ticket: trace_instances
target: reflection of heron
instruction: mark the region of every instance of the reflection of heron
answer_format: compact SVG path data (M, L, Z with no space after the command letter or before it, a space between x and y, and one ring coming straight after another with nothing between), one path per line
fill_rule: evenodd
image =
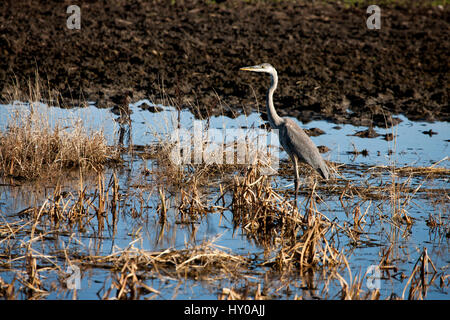
M326 164L315 145L310 138L298 125L294 120L287 118L282 118L277 114L273 102L273 94L276 89L278 80L276 69L268 63L264 63L259 65L241 68L240 70L246 71L261 72L269 73L271 77L271 85L268 91L266 103L269 122L273 129L278 129L279 138L280 142L284 149L289 155L294 164L295 176L295 200L297 200L297 195L299 187L299 182L298 161L303 162L308 164L314 168L323 178L328 179L329 175L329 170Z
M119 116L119 117L114 120L119 124L119 145L123 147L125 133L127 135L128 145L130 149L132 147L131 134L131 119L130 114L131 116L132 111L129 106L131 102L131 94L127 93L124 95L118 95L113 97L112 99L116 104L111 110L112 113Z

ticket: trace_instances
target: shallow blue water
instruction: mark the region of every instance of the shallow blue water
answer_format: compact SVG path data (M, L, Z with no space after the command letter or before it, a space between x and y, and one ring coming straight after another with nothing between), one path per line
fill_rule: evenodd
M171 247L184 248L186 243L198 244L205 240L216 239L215 244L225 247L238 254L254 254L261 260L264 255L264 249L248 239L240 228L233 230L232 212L211 213L193 225L177 223L179 219L173 205L180 197L171 197L172 207L168 212L163 238L159 239L160 228L159 219L156 209L159 200L158 191L152 188L151 177L143 181L140 174L143 167L151 168L154 163L150 160L143 161L129 156L125 170L119 174L120 187L128 196L124 199L115 235L108 227L101 242L88 236L93 232L75 235L81 244L76 244L69 235L59 235L56 246L70 243L72 250L95 250L104 255L128 247L131 242L138 238L135 246L148 250L160 250ZM354 165L356 169L343 172L346 180L361 181L360 172L368 166L389 166L394 163L398 166L428 166L441 161L437 166L449 168L448 158L450 133L448 122L412 122L399 115L403 122L390 129L375 128L381 136L371 139L352 136L356 132L368 128L349 125L338 125L322 121L312 121L305 126L299 123L304 128L320 128L326 133L311 139L318 145L324 145L331 149L324 157L330 161ZM378 221L365 229L367 233L361 237L369 244L352 247L345 238L338 248L353 251L348 255L353 277L359 272L364 273L370 265L379 263L381 250L395 239L398 271L408 276L422 249L426 247L431 258L440 272L447 272L450 261L448 239L431 232L425 221L429 215L441 211L448 224L448 203L438 206L419 193L407 207L408 214L417 220L409 232L391 225L387 219ZM131 141L134 145L150 145L171 134L179 127L191 130L194 125L194 116L187 110L178 111L174 108L161 106L162 111L154 113L140 109L141 104L155 105L146 100L131 104L131 126L122 125L130 134L124 143ZM116 144L119 140L120 125L115 119L119 118L106 109L97 109L93 103L85 108L66 109L50 108L43 104L34 107L49 116L50 122L63 119L68 125L80 117L87 127L94 129L103 128L109 144ZM0 187L0 213L5 218L32 205L39 205L53 192L50 185L48 189L36 191L31 187ZM175 298L194 299L216 299L220 287L231 287L237 284L225 279L213 286L191 280L184 280ZM78 297L84 299L97 299L103 285L111 281L109 272L99 269L90 269L82 273L81 288L78 292ZM240 116L235 119L221 116L200 121L203 128L259 128L264 122L257 113L246 116ZM325 197L325 203L319 204L319 210L332 219L337 218L340 224L353 219L347 217L336 196ZM348 200L350 205L360 205L362 213L367 209L374 218L389 211L387 204L374 201L363 201L356 198ZM162 293L158 298L171 299L179 281L174 279L154 279L147 282ZM381 288L381 297L386 298L393 292L400 296L407 280L382 279ZM6 128L12 107L26 113L29 105L17 103L13 105L0 105L0 129ZM428 290L427 299L448 299L448 288L433 286ZM292 177L274 176L274 182L279 190L292 188ZM424 187L448 189L448 177L442 177L425 183ZM134 186L146 183L150 186L143 193L145 209L138 200L139 189ZM253 282L264 284L265 268L259 268ZM70 298L70 290L68 295L55 292L50 293L49 299ZM0 276L8 282L13 278L12 272L0 272ZM368 150L368 156L348 154L354 150ZM144 213L144 219L132 218L133 209ZM392 141L384 141L383 134L392 133L397 137ZM331 297L338 292L340 287L336 282L330 289ZM56 274L48 273L48 281L56 281ZM431 136L422 133L431 129L439 134ZM298 283L298 288L293 290L300 295L305 294ZM281 161L287 159L286 153L280 152ZM109 179L113 170L107 170L105 176ZM412 186L423 182L412 179ZM211 190L213 199L218 190ZM316 276L317 284L321 285L320 277ZM231 200L228 195L225 200L228 204ZM51 250L52 244L42 250ZM380 177L380 182L390 177ZM390 150L394 150L393 155L389 155ZM349 275L345 273L344 277L348 279Z
M450 130L447 122L412 122L400 114L399 117L403 121L398 125L388 129L374 128L381 135L375 138L362 138L353 136L356 132L366 130L368 127L360 127L347 124L338 125L324 121L312 121L305 125L299 123L302 128L320 128L326 133L311 139L318 145L324 145L332 150L324 155L327 160L347 163L375 165L391 165L393 160L398 166L428 166L450 155L449 141L450 137ZM187 130L192 130L195 119L188 109L179 112L173 107L158 106L163 111L154 113L138 108L144 104L156 106L147 100L143 100L130 105L132 111L131 118L132 123L131 136L134 145L148 145L158 141L161 137L170 136L178 125ZM120 126L114 119L119 118L107 109L100 109L90 103L88 107L68 109L52 108L48 109L45 104L41 104L37 107L50 117L50 121L74 119L83 119L85 126L93 129L102 128L109 143L114 145L118 140L118 130ZM214 128L218 129L229 128L258 128L265 123L257 112L247 116L241 115L234 119L224 116L214 116L207 120L201 120L202 128ZM4 128L9 118L10 109L28 110L28 104L17 103L13 106L0 104L0 128ZM356 157L349 153L355 149L359 151L366 149L369 153L367 157L360 155ZM383 135L393 133L396 138L392 141L384 141ZM422 132L430 130L438 133L431 136ZM389 150L393 150L395 155L389 156ZM442 165L449 167L448 161L444 161ZM286 154L282 152L281 157L286 159Z

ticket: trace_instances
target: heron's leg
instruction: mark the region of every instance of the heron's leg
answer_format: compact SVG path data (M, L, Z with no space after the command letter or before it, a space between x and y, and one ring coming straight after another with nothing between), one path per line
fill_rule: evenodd
M294 156L293 159L294 165L295 179L294 177L295 189L295 206L297 209L297 200L299 185L299 176L298 165L298 161L297 157Z

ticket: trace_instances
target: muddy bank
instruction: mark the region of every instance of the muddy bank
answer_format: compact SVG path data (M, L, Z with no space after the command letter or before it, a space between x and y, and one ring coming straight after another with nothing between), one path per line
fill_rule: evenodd
M274 96L280 115L291 115L305 122L312 119L327 119L333 122L384 126L386 115L403 113L410 119L449 121L449 64L450 6L382 6L382 25L380 31L368 30L366 26L366 6L350 6L335 2L311 3L307 1L287 1L249 4L241 1L229 1L214 3L203 1L114 1L93 1L81 4L81 30L71 30L66 27L68 1L33 2L29 1L7 1L0 11L0 90L3 100L12 78L16 77L22 85L35 74L35 70L67 99L85 99L97 102L100 107L112 106L128 94L134 100L147 97L157 100L166 95L172 97L177 105L189 107L202 114L246 112L263 107L268 79L260 75L238 72L239 67L264 62L271 62L279 72L280 87Z

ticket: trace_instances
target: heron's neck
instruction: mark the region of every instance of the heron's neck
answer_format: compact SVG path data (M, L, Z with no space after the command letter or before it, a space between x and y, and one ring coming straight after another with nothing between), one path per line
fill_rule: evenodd
M270 79L271 81L269 90L267 93L267 98L266 102L267 108L267 114L269 119L270 125L273 129L277 129L281 124L283 120L278 114L273 104L273 94L276 88L277 88L278 80L278 76L276 72L272 74L270 74Z
M275 109L273 102L273 94L277 87L278 80L277 73L273 73L275 74L271 74L271 85L268 91L267 96L266 104L267 108L268 117L271 127L275 129L279 127L283 121L284 120L280 117L279 117Z

